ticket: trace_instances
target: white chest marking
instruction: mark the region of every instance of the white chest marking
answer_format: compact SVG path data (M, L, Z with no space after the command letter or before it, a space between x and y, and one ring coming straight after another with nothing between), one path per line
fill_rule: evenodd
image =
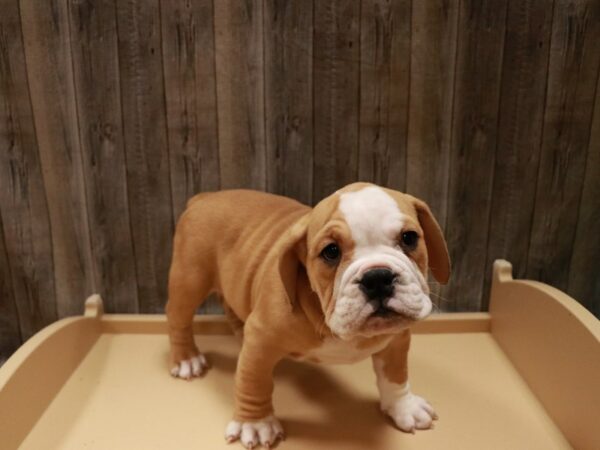
M387 346L392 337L385 339L376 345L365 348L358 348L358 340L351 340L347 341L339 339L330 338L326 338L321 346L310 350L307 354L307 358L315 358L324 363L337 364L345 364L354 363L364 359L381 350Z

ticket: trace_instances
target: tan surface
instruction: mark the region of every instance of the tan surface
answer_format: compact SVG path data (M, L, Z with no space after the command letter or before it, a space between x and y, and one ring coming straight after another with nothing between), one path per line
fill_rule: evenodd
M600 337L600 321L573 299L560 291L542 283L512 279L511 266L507 261L495 261L490 310L492 318L491 331L493 336L573 446L582 449L600 449Z
M369 360L353 366L319 366L290 362L283 363L276 372L275 407L290 437L282 448L343 448L546 449L570 447L558 427L576 448L595 449L598 438L600 359L600 322L564 294L541 283L512 280L509 263L496 263L491 314L439 314L416 326L410 358L411 381L415 391L432 401L441 417L434 430L407 435L395 430L378 410L374 377ZM0 370L0 448L14 449L31 428L22 448L172 449L201 448L224 448L223 430L232 413L232 380L238 346L221 319L207 317L195 318L194 329L199 346L206 351L214 366L205 379L188 382L172 379L167 373L167 345L165 316L102 315L102 302L96 295L87 300L85 317L60 320L31 338Z
M49 326L35 335L12 356L0 370L0 449L11 449L16 447L28 433L34 423L42 414L55 395L92 347L99 335L97 321L88 317L64 319Z
M338 448L342 449L389 448L500 449L515 448L540 449L569 448L567 444L488 333L415 335L409 359L414 390L428 398L440 414L435 430L409 435L396 431L378 410L376 389L370 361L350 366L320 366L290 362L283 363L276 371L275 406L289 436L281 448L292 449ZM56 448L75 449L208 449L227 448L223 439L224 428L231 415L233 394L232 383L238 345L231 336L198 336L196 340L209 357L214 366L205 378L188 382L172 379L168 374L166 362L168 346L166 336L137 334L106 334L101 337L58 395L23 444L24 449Z

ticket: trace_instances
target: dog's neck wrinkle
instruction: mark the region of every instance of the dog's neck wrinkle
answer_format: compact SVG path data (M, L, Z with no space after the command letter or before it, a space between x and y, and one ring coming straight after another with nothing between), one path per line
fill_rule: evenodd
M332 336L332 334L325 322L325 317L321 307L317 293L312 290L305 270L299 270L296 289L298 305L301 309L313 328L316 334L319 338Z

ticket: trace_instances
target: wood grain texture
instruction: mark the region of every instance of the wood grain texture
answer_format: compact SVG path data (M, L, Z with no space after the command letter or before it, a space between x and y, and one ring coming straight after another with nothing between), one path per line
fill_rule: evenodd
M22 342L19 319L11 277L8 255L6 249L4 233L1 214L0 215L0 367L8 355L15 351Z
M7 337L4 353L54 319L80 311L82 298L93 288L102 294L108 312L161 312L164 306L174 222L195 192L240 187L271 191L312 204L344 185L364 179L406 191L427 201L445 231L454 265L449 287L432 286L433 299L441 309L471 311L486 308L492 260L501 256L514 262L516 276L539 279L566 290L600 317L600 240L596 237L600 211L600 105L600 2L596 0L360 0L301 1L271 0L0 0L0 239L0 315L0 337ZM217 300L210 300L200 312L221 312Z
M600 221L600 76L596 89L596 96L589 142L586 166L576 231L569 268L568 293L579 301L595 315L600 318L600 236L598 232Z
M160 5L161 9L162 45L169 147L171 185L174 221L184 209L188 199L198 192L218 190L220 183L219 176L218 131L216 108L216 81L214 43L213 0L190 1L186 0L163 0Z
M501 258L512 262L516 278L523 278L526 273L530 231L532 223L541 144L552 18L552 10L547 0L529 0L509 3L503 69L498 131L497 153L495 164L488 238L487 261L483 285L483 306L487 308L493 261Z
M307 204L311 204L313 177L313 100L312 96L313 82L312 78L313 62L313 7L312 2L291 2L284 0L267 0L264 4L265 114L267 163L266 167L267 191L289 196Z
M20 4L28 78L42 169L45 192L47 196L52 238L58 317L81 314L83 310L82 299L96 291L92 264L86 206L85 188L79 139L78 123L74 88L67 4L67 0L54 0L40 3L34 0L23 0Z
M453 310L479 310L481 306L482 288L481 281L485 275L485 270L490 202L497 135L497 122L505 29L506 1L477 1L465 0L460 3L460 10L452 132L452 146L450 156L450 175L448 193L448 208L445 232L453 267L451 283L442 290L442 296L450 300L448 306Z
M314 139L313 202L317 202L345 185L357 180L358 173L359 107L360 91L360 3L350 0L334 0L327 2L314 2L313 81L314 115Z
M407 192L418 197L427 202L442 228L445 224L447 205L446 191L448 186L451 134L458 18L458 1L439 0L426 2L414 1L412 9L412 32L410 88L410 109L408 133L406 187Z
M549 73L541 156L538 177L534 214L528 258L527 277L550 283L557 288L565 290L568 283L570 263L582 192L590 130L600 59L600 1L576 1L556 0L555 4L550 52Z
M186 205L188 199L198 192L218 190L220 185L219 168L219 152L216 89L216 80L213 0L202 0L190 2L189 0L162 0L160 4L161 11L162 47L169 149L171 190L173 206L173 218L176 222ZM213 296L202 305L201 312L210 314L222 312L218 299Z
M363 0L361 4L360 19L360 92L359 147L359 179L402 191L406 190L406 173L411 47L411 0Z
M114 0L106 0L95 2L83 2L71 0L69 6L73 64L82 157L86 187L87 204L94 275L97 290L103 296L106 312L138 312L137 283L129 214L120 93L115 7Z
M458 19L458 2L454 1L441 0L437 1L413 1L412 12L410 64L410 94L406 173L406 192L424 200L429 206L441 226L445 227L447 207L447 193L449 174L449 160L451 140L453 100ZM430 286L432 299L438 308L446 309L448 300L440 295L441 287L432 280Z
M117 15L121 92L129 206L135 255L140 312L162 312L166 303L168 270L170 264L173 230L173 215L170 182L169 155L167 139L165 99L162 62L160 13L158 1L117 0Z
M253 1L219 0L214 3L218 114L221 188L250 188L264 190L266 186L266 171L264 103L263 6L262 2Z
M42 179L41 166L30 100L18 5L16 0L0 0L0 93L0 211L2 218L6 250L10 266L11 281L19 317L22 338L27 339L38 330L57 319L52 244L47 202Z

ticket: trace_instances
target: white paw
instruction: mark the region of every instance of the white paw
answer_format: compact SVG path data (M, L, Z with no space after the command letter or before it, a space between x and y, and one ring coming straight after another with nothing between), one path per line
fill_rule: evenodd
M241 422L233 420L226 426L225 436L226 442L231 443L239 439L246 449L252 449L260 443L266 448L270 448L280 439L284 439L284 432L280 422L272 415L258 421L250 422Z
M384 411L391 416L398 428L403 431L413 433L418 429L420 430L433 428L433 421L439 419L431 405L423 398L408 392L386 408Z
M177 364L172 368L170 372L173 377L175 377L189 380L193 377L198 377L202 375L206 370L208 368L208 364L206 359L202 353L187 360L184 360Z

